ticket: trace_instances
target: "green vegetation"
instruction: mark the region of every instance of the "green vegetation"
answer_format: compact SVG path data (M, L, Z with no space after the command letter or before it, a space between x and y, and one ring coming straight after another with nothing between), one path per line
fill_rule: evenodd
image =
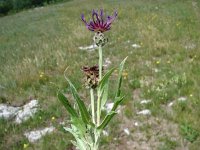
M13 12L18 12L20 10L28 8L31 8L39 6L43 6L48 4L53 3L64 1L70 1L68 0L0 0L0 15L4 15L7 14L12 11Z
M182 124L184 125L181 125L181 132L186 139L191 142L194 142L197 138L199 135L198 131L197 131L190 126L186 124Z
M70 79L84 98L89 100L89 96L85 91L82 80L83 74L80 69L84 65L93 65L98 63L98 54L96 50L90 52L78 49L79 46L87 46L92 44L93 33L88 31L81 21L80 16L81 13L88 14L88 19L92 9L103 8L110 14L116 9L118 12L118 19L113 23L112 32L107 32L106 35L109 39L110 43L104 47L105 55L109 58L111 62L110 68L115 66L128 55L129 57L127 61L126 68L122 90L126 96L123 109L129 121L137 119L136 114L137 110L150 109L153 117L162 118L177 124L179 128L180 138L184 139L188 142L187 146L192 150L199 148L200 138L199 134L200 130L200 77L200 14L200 2L196 0L189 1L185 0L176 1L172 0L163 1L153 0L122 0L124 1L110 0L101 1L93 0L85 0L81 1L76 0L47 6L41 8L25 10L19 13L0 18L0 102L15 105L20 105L34 98L39 100L42 109L32 118L20 125L16 125L11 121L0 120L0 149L17 150L23 149L24 144L28 144L28 149L46 150L65 149L71 147L70 140L73 137L68 133L63 133L57 124L58 130L54 133L43 138L37 144L32 144L23 136L23 132L45 127L51 124L55 125L62 121L68 120L68 114L65 109L58 100L56 94L58 88L62 89L69 94L69 86L65 80L63 75L65 68L69 66L67 74ZM109 136L104 139L102 145L105 149L109 149L109 145L116 142L113 138L118 138L118 131L120 132L121 119L115 117L112 124L109 128ZM165 144L159 147L161 149L174 149L182 144L173 140L168 136L159 140ZM151 103L142 106L138 103L138 99L151 99ZM151 136L151 130L158 130L146 125L142 131ZM167 109L170 102L175 102L171 108L174 113L168 113ZM110 88L113 89L117 76L113 75ZM186 97L186 101L182 102L177 102L178 97ZM131 44L139 44L141 48L133 48ZM110 93L109 98L113 97L115 93ZM138 118L142 122L145 118ZM133 130L133 135L136 129L132 126ZM119 140L122 146L124 142ZM55 117L54 121L51 117Z

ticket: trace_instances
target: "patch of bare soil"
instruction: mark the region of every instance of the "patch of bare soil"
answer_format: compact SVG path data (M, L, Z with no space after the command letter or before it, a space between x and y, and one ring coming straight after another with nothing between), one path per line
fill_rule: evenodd
M105 150L155 150L159 149L164 146L166 138L167 139L174 142L178 145L172 148L175 150L188 150L188 146L187 142L183 140L179 134L178 126L174 123L167 120L163 118L158 118L151 116L136 116L132 119L129 119L125 117L121 114L118 119L120 120L119 129L116 130L118 136L117 137L113 137L112 143L108 143L108 145L105 145L100 149ZM124 129L128 129L130 132L129 136L125 131L124 133Z

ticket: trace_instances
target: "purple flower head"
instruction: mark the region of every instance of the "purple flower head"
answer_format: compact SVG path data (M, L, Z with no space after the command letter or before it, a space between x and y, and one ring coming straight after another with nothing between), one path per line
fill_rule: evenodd
M115 19L117 15L117 11L116 13L115 11L113 16L109 16L105 17L104 14L103 10L101 9L98 14L98 11L93 10L92 15L92 20L91 18L89 22L86 22L84 15L82 13L81 19L82 17L82 20L85 24L87 28L91 31L98 32L98 31L102 32L102 33L111 29L111 25L112 23Z

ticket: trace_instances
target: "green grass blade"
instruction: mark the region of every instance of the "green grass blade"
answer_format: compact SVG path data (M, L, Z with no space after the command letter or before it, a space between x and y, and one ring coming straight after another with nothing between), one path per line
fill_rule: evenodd
M114 116L116 114L118 114L114 111L110 111L112 112L109 112L109 115L108 113L102 122L97 128L97 129L102 130L103 130Z
M63 92L62 94L59 90L57 95L58 97L58 98L60 101L64 106L70 114L72 117L78 117L78 115L75 110L71 105L68 100L63 94Z

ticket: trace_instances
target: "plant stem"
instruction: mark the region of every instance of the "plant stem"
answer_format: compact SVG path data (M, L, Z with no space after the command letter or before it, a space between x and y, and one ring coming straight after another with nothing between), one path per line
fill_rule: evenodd
M94 97L94 91L91 87L90 89L91 102L92 112L92 118L94 125L95 123L95 110Z
M98 89L97 94L98 97L97 102L97 126L100 125L100 121L101 109L101 97L100 99L101 94L100 96L100 92ZM103 47L99 46L99 81L101 81L102 77L102 67L103 63L102 54L102 48Z
M102 48L103 47L99 46L99 80L101 80L102 76L102 66L103 62L102 55Z

